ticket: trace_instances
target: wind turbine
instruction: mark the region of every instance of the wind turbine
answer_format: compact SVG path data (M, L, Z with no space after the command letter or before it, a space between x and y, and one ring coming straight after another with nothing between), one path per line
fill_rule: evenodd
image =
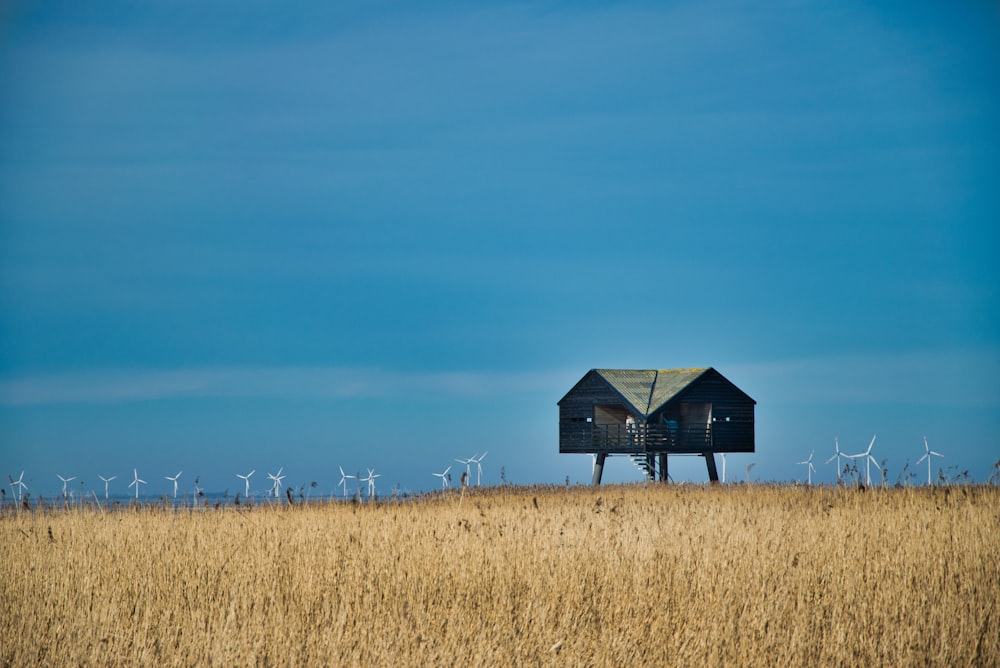
M174 490L174 499L176 499L178 490L178 480L182 473L180 470L174 477L166 476L164 478L173 482Z
M24 489L27 489L28 486L23 482L24 471L22 470L21 474L17 480L14 480L9 474L9 478L12 489L13 492L16 485L18 490L15 493L17 497L17 501L20 503L22 495Z
M432 475L442 478L442 488L448 488L449 484L447 476L451 468L449 465L442 473L433 473Z
M380 474L375 474L373 469L368 469L368 476L362 480L367 481L368 485L368 498L371 499L375 494L375 478L380 477Z
M477 464L477 486L480 486L481 483L482 467L481 463L482 461L488 453L486 450L482 455L474 456L471 460L472 462Z
M268 473L268 478L272 479L274 482L272 489L275 498L278 498L280 494L281 482L285 476L281 475L283 468L284 467L280 467L277 474L272 474Z
M344 494L344 498L347 499L348 492L347 491L347 480L357 478L353 475L349 475L344 472L342 467L338 467L340 471L341 475L341 479L337 485L343 487Z
M931 486L931 456L945 457L944 455L933 451L930 451L926 436L924 438L925 450L925 454L915 463L919 465L923 460L927 459L928 475L928 486Z
M104 478L104 477L99 475L98 477L105 483L105 491L106 501L108 498L108 493L109 485L110 481L114 480L118 476L112 476L108 478Z
M872 448L876 439L876 435L874 435L866 451L865 452L846 456L852 459L864 458L866 462L866 486L871 486L870 469L870 464L874 463L877 469L882 470L875 458L871 454Z
M57 477L61 480L63 484L62 495L65 500L67 493L67 483L76 479L75 475L74 477L65 478L58 474L57 473Z
M256 472L253 469L251 472L245 475L235 474L235 476L242 479L245 481L245 498L249 498L249 480L251 476Z
M471 463L475 462L476 453L473 456L467 459L455 459L455 461L466 466L466 480L471 482Z
M145 480L140 479L137 474L137 469L134 469L134 478L133 482L129 484L129 487L135 486L136 502L139 498L139 488L140 484L147 484Z
M835 458L837 461L837 475L838 485L841 481L841 471L842 469L840 461L841 456L850 457L846 455L843 455L839 449L839 441L835 436L835 454L828 459L824 464L830 464Z
M814 454L814 449L810 454L809 458L804 461L796 462L796 465L807 465L807 484L811 486L811 473L815 471L812 461Z

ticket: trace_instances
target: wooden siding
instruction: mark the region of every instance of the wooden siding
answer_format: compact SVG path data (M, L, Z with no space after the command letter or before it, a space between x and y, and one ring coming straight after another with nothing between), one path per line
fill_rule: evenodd
M593 452L593 422L595 405L623 405L623 399L594 372L590 371L559 404L560 416L560 452L573 452L584 453Z
M592 369L559 403L559 441L561 453L672 453L753 452L755 448L754 437L754 401L713 369L708 369L643 422L639 421L634 428L627 428L623 420L615 423L606 416L618 412L604 408L597 413L602 417L595 421L595 406L610 407L632 410L623 397L603 378ZM711 404L711 419L707 419L703 407L682 408L682 404ZM682 419L682 415L699 415L697 423Z
M753 452L755 448L754 437L754 409L755 403L751 398L712 368L705 373L654 414L650 416L649 423L657 423L671 418L678 419L680 412L680 405L686 403L712 403L711 452Z

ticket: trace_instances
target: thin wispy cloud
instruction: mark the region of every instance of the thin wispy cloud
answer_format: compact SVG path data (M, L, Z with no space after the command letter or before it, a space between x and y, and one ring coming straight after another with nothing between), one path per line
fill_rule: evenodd
M726 368L732 378L740 378L739 386L760 401L796 403L899 403L975 407L1000 407L1000 388L994 380L1000 372L1000 358L995 351L987 349L942 350L879 354L842 354L798 358L748 364L735 364Z
M556 402L588 369L545 369L537 371L481 371L411 372L372 368L326 367L216 367L166 370L92 370L0 380L0 405L15 406L76 403L104 403L186 398L261 397L315 399L377 399L419 397L427 399L457 397L484 399L530 393L549 393ZM918 352L883 355L861 354L787 359L767 362L724 364L718 368L760 402L904 403L945 405L1000 406L1000 389L989 380L1000 374L1000 359L987 350L976 351ZM968 383L976 368L981 369L981 383Z
M463 371L428 373L410 373L373 369L284 367L279 368L225 367L216 368L164 370L104 370L72 372L0 381L0 405L17 406L75 403L107 403L189 398L258 397L314 399L380 399L417 396L424 398L470 397L485 398L540 391L557 392L564 387L568 376L565 372L493 372Z

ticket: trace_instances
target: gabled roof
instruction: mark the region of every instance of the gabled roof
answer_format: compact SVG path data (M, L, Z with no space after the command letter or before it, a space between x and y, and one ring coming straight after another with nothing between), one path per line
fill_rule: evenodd
M696 382L708 376L709 381L715 383L720 381L729 387L729 391L736 393L752 404L757 404L754 400L714 369L710 367L698 368L647 370L612 369L592 369L558 402L560 406L582 386L589 383L596 378L606 385L616 394L635 416L645 420L671 402L676 399Z
M605 369L597 369L593 371L612 387L630 406L638 417L645 419L675 397L710 369L706 368L690 368L686 369L640 370Z

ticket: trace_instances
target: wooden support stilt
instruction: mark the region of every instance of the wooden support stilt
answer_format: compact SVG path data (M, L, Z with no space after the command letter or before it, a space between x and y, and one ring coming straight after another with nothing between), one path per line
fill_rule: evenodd
M719 478L714 457L714 453L709 452L704 454L706 461L708 471L709 481L712 483L719 483Z
M596 486L600 485L604 466L607 454L602 452L603 453L597 453L594 462L592 485Z
M662 482L666 482L669 480L668 467L668 455L665 453L661 453L658 455L659 459L659 480Z

